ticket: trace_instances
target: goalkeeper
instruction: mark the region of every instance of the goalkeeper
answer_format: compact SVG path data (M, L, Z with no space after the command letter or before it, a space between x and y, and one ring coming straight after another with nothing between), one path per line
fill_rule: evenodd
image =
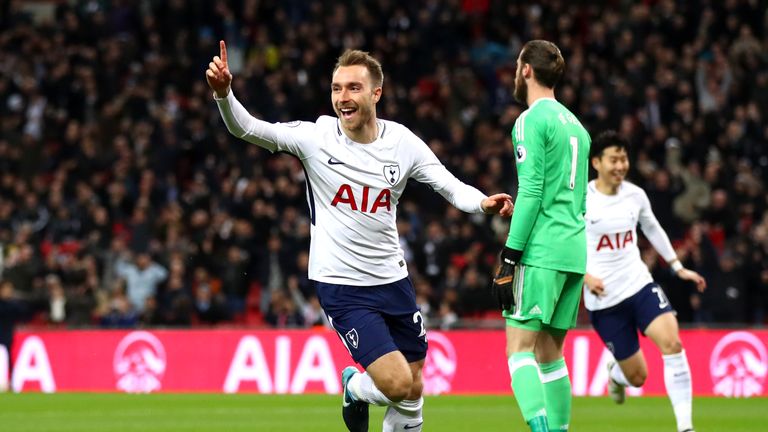
M506 322L507 357L514 393L522 414L532 431L568 430L571 408L571 386L562 351L567 330L575 326L584 275L586 270L586 241L584 220L590 136L576 117L554 98L554 87L563 75L565 64L559 49L551 41L535 40L525 44L517 60L514 97L530 107L519 116L511 133L516 152L519 187L508 238L501 254L502 262L496 275L492 288L501 305Z

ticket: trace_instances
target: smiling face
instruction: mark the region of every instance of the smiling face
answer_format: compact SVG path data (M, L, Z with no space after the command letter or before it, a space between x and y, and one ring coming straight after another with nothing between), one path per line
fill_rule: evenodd
M611 146L605 148L600 155L592 158L592 165L598 173L598 181L611 188L617 188L625 178L629 169L629 161L626 149L616 146Z
M341 121L341 125L351 138L365 134L367 128L372 128L375 137L375 120L376 116L375 105L381 97L382 87L374 87L368 70L364 65L339 66L333 74L331 98L334 110Z

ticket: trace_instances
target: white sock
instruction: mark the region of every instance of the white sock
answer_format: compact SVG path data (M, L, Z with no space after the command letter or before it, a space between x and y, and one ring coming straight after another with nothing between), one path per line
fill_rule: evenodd
M692 382L690 369L684 350L677 354L663 355L664 367L664 379L667 392L673 407L674 412L677 422L677 429L680 431L693 428L692 423Z
M416 400L404 400L388 407L384 416L382 432L419 432L422 430L423 418L422 414L423 398Z
M354 374L347 384L347 386L355 401L362 401L380 406L391 405L393 404L375 385L368 372Z
M609 374L611 379L612 379L617 383L623 386L628 387L632 387L628 380L625 376L621 368L618 363L614 363L611 369Z

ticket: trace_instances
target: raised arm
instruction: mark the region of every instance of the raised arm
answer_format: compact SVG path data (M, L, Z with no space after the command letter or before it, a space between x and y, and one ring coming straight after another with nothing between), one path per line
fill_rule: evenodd
M214 92L217 98L225 98L229 93L232 80L232 75L228 68L227 53L225 41L221 40L220 43L220 56L214 56L206 72L206 77L208 84Z
M220 43L220 56L214 56L206 71L206 79L209 86L212 90L222 118L229 132L237 137L273 152L278 151L284 151L305 158L311 153L312 137L314 133L314 124L310 122L271 123L258 119L250 114L245 108L235 97L231 89L231 84L233 77L228 67L226 45L223 39Z

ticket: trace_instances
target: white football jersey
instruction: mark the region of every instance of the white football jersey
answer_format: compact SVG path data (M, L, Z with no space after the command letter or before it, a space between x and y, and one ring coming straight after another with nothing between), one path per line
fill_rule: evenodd
M386 284L406 277L408 273L396 226L397 204L409 178L429 185L459 209L469 212L481 212L481 202L486 196L476 189L461 182L446 169L424 142L403 125L390 121L377 119L378 133L376 141L368 144L355 143L345 135L336 117L322 116L315 122L268 123L252 117L230 92L226 98L216 100L227 127L234 135L272 151L282 151L299 157L306 173L307 195L311 221L311 240L309 266L309 278L320 282L358 286Z
M661 227L652 211L647 195L641 188L627 181L622 182L616 195L607 195L598 191L594 180L588 184L587 197L587 210L585 216L587 239L587 273L604 281L604 295L597 296L589 292L585 283L584 290L585 307L589 310L601 310L615 305L633 295L653 280L646 265L642 260L637 243L637 228L638 223L648 239L661 256L669 263L677 258L668 237Z

